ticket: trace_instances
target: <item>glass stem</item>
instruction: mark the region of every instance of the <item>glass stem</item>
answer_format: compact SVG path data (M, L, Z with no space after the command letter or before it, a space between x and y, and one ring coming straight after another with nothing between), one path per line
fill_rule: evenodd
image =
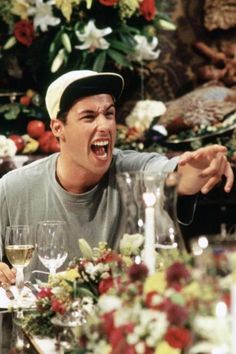
M55 275L56 273L56 268L52 267L51 269L50 267L49 273L50 271L50 275Z
M24 286L24 276L23 269L24 268L21 267L17 268L16 277L16 286L18 290L19 294L21 294L21 292Z

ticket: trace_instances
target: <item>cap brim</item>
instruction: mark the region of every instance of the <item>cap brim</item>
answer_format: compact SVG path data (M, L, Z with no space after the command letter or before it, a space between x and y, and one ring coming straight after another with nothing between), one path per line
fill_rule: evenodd
M109 94L113 96L115 100L119 99L124 87L124 82L123 78L119 74L111 73L101 73L98 74L82 78L74 81L66 88L61 97L59 108L60 108L60 112L67 112L71 107L75 101L81 98L90 96L98 94Z

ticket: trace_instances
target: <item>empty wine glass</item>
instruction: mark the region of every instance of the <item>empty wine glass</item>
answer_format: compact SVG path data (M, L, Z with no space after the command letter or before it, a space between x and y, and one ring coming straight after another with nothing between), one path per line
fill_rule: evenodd
M48 268L51 275L55 274L57 269L64 263L66 259L68 254L66 248L66 223L63 221L42 221L37 224L36 231L36 248L38 256L42 264L47 268Z
M17 299L17 306L19 307L23 306L21 296L22 290L24 286L24 274L23 270L30 262L32 258L34 250L34 245L35 243L31 225L14 225L12 226L8 226L6 230L5 247L5 252L8 259L11 264L15 267L16 271L16 285L18 292Z

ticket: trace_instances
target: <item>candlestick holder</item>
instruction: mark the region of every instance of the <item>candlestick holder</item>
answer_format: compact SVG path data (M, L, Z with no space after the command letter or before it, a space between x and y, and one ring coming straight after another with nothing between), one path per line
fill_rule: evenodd
M159 173L153 172L139 171L137 172L125 172L117 174L117 180L120 192L122 203L122 209L121 209L123 233L134 234L141 234L145 237L144 246L143 258L149 269L150 273L153 273L155 267L162 266L162 258L168 258L171 262L178 252L182 252L185 248L184 242L177 221L176 212L177 188L179 181L179 176L176 172L170 173ZM154 266L154 257L160 260ZM153 255L155 249L157 256Z

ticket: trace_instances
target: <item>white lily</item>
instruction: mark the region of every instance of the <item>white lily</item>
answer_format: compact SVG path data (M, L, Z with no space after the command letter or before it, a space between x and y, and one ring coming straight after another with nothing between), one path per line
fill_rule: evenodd
M120 250L121 254L128 256L135 255L139 254L140 250L140 248L142 245L144 241L144 239L143 235L139 234L124 234L120 242Z
M28 15L34 17L33 20L35 30L38 26L40 28L42 32L46 32L48 30L48 26L55 26L59 24L61 20L57 17L53 16L52 7L55 3L55 1L54 0L50 0L44 4L43 0L35 0L35 6L31 6L28 10Z
M148 60L153 60L158 58L160 54L160 49L156 49L158 45L158 41L157 37L153 37L151 42L148 42L147 38L145 36L139 35L135 35L134 38L137 44L136 44L134 53L130 53L130 59L133 61L142 62L145 60L150 61Z
M101 30L96 27L93 20L90 20L84 29L84 32L76 31L76 35L78 39L82 42L85 42L81 45L74 46L76 47L74 48L82 50L86 49L89 49L90 51L94 51L97 49L108 49L110 45L108 41L106 41L103 37L111 33L112 29L109 27L102 29Z

